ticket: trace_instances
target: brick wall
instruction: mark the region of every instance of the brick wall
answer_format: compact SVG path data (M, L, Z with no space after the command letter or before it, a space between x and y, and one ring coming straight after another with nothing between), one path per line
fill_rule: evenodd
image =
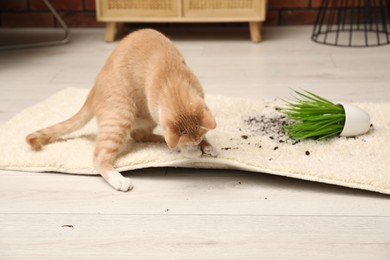
M54 27L58 26L53 17L46 7L42 0L0 0L0 27ZM320 4L322 0L269 0L269 6L266 25L292 25L313 24ZM96 21L95 14L95 0L49 0L59 13L69 27L97 27L104 25Z
M301 25L314 24L317 15L318 9L321 4L322 0L269 0L267 19L267 24L276 25Z
M0 27L56 27L57 25L54 18L42 0L0 0ZM103 24L97 22L95 14L95 0L50 0L50 2L69 27L96 27L103 26Z

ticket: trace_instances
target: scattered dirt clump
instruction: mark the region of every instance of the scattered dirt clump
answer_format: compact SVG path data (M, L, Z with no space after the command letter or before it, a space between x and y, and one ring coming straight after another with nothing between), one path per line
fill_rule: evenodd
M252 116L244 120L245 126L253 133L270 136L268 137L272 140L275 140L280 143L284 143L289 139L287 135L283 132L283 127L289 124L293 123L293 121L289 120L286 116L282 115L276 115L272 117L269 117L262 115L258 116Z

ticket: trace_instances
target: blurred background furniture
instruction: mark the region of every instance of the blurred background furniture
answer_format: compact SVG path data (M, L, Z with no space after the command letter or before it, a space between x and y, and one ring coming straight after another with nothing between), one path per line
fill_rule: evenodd
M49 46L54 45L65 44L69 42L70 38L70 34L69 30L67 26L60 16L48 0L42 0L50 11L54 17L55 19L61 27L64 33L62 38L58 39L52 39L42 40L38 42L19 43L15 44L0 46L0 50L16 49L20 48L37 47Z
M262 32L262 23L265 21L267 0L96 0L97 17L98 21L106 22L106 32L105 39L108 43L114 40L116 32L119 31L123 23L134 22L225 22L248 22L251 39L254 43L262 40L261 30Z
M316 42L328 45L348 47L364 47L385 45L390 43L389 36L389 11L390 5L388 0L323 0L313 29L312 40Z

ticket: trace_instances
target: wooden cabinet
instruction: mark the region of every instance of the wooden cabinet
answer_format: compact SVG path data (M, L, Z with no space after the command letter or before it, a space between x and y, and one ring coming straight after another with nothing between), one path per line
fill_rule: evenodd
M96 0L97 20L102 22L106 22L106 41L113 41L117 30L123 23L134 22L248 22L250 31L251 39L254 42L261 42L261 37L262 23L265 21L267 0Z

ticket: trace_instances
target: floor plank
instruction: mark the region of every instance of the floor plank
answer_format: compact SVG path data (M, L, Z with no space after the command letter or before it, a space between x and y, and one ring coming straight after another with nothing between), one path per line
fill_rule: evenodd
M6 258L71 259L75 258L90 259L237 259L326 259L334 255L339 259L354 259L358 255L360 259L385 259L390 256L390 217L341 217L269 216L229 216L219 215L207 216L189 215L185 216L169 215L112 215L34 214L30 215L18 214L0 214L3 226L0 232L0 255ZM356 229L359 229L359 236L356 236Z
M384 195L321 184L256 173L248 173L237 171L186 169L172 169L156 168L131 172L127 175L132 178L135 186L134 190L126 193L119 193L111 188L100 176L83 176L60 174L41 174L27 173L13 177L12 172L0 177L0 213L35 214L41 213L106 214L172 214L185 215L190 214L213 215L217 214L228 215L287 215L356 216L390 216L390 200ZM18 186L18 192L14 191Z

